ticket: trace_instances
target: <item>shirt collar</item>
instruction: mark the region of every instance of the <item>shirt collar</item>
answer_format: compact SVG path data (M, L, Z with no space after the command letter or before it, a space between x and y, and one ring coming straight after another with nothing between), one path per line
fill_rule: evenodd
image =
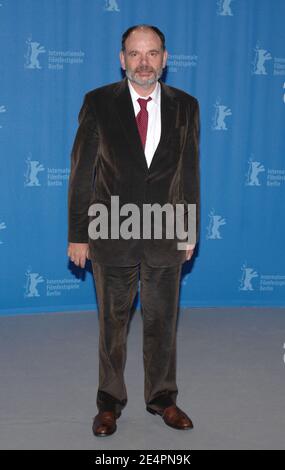
M159 104L160 86L161 88L159 81L157 81L156 86L151 94L146 96L140 96L136 91L132 85L131 81L128 78L128 84L131 95L133 100L137 100L139 98L147 99L149 96L151 97L155 104Z

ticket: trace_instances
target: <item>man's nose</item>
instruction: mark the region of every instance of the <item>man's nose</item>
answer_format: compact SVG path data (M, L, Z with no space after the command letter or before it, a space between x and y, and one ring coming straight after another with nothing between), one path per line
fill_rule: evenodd
M148 59L146 55L142 55L140 61L140 62L142 65L146 65L148 63Z

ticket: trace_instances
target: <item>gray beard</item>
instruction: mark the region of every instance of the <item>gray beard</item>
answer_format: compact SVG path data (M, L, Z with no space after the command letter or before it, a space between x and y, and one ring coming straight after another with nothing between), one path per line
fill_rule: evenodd
M160 69L156 72L154 77L146 80L140 80L140 79L135 77L134 74L127 69L126 68L125 73L127 77L130 81L135 83L140 86L147 89L148 87L158 81L161 76L162 76L163 70L164 69Z

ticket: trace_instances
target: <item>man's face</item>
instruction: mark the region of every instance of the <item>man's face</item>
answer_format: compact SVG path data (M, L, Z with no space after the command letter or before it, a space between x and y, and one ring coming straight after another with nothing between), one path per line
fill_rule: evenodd
M167 51L163 51L161 45L161 41L158 35L151 30L134 30L128 37L125 43L125 51L120 53L120 59L122 68L126 71L126 75L131 81L144 88L147 88L158 80L162 74L164 68L166 64L167 56Z

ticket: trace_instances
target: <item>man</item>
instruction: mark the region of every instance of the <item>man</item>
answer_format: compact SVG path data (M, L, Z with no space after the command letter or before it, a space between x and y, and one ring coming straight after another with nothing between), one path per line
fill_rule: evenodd
M130 28L123 34L120 62L127 75L123 80L91 91L86 94L79 116L79 126L72 149L68 203L69 207L69 236L68 256L78 266L84 268L87 257L91 259L96 285L100 329L99 344L99 384L97 396L98 413L93 420L93 432L97 437L113 434L117 430L116 422L127 402L127 394L124 378L126 355L127 325L131 307L137 291L140 271L140 294L143 322L144 395L147 411L161 416L166 424L177 429L189 429L193 427L192 420L175 404L178 392L176 380L176 324L179 299L179 285L182 263L192 257L196 243L187 243L182 250L177 247L177 237L156 239L128 238L121 236L111 236L95 238L91 229L95 213L91 208L98 204L103 204L108 208L107 229L111 228L112 218L110 210L113 196L119 196L120 209L126 203L136 204L140 209L147 204L183 204L185 221L190 204L196 204L196 224L194 228L197 243L199 230L199 173L198 150L199 128L199 108L197 99L183 91L166 85L160 79L167 60L164 35L157 27L146 25L138 25Z

